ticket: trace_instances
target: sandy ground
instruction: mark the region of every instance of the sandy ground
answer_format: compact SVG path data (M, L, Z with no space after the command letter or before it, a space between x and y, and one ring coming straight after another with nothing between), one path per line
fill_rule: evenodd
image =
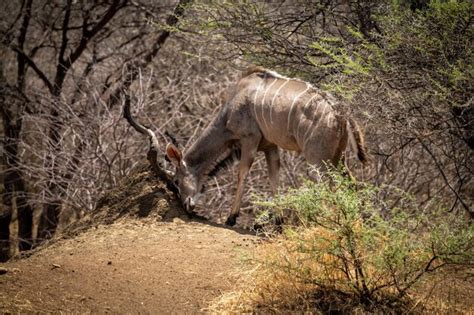
M185 222L177 217L171 222L163 223L128 219L109 225L101 225L72 238L58 241L36 252L29 257L0 264L0 293L0 313L138 313L151 314L174 313L195 313L204 309L212 299L216 298L222 292L230 289L237 280L233 273L242 261L249 249L254 248L257 238L244 232L197 222Z

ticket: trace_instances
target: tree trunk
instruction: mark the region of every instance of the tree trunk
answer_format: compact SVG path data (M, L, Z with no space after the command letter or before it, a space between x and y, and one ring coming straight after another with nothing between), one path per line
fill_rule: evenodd
M3 207L0 213L0 262L6 262L10 257L10 226L12 215L12 210L11 195L6 188L3 197Z
M51 238L55 233L59 222L59 217L61 210L61 201L52 202L45 205L42 212L39 223L38 230L37 242L40 243L46 240Z
M2 223L6 225L7 218L11 216L12 199L15 195L18 218L18 228L19 250L27 250L31 249L32 243L32 231L33 209L29 204L27 198L28 194L23 175L19 169L18 152L18 145L21 126L21 121L13 125L11 113L6 108L2 112L5 136L3 145L5 154L4 163L5 174L4 179L5 194L3 200L4 205L8 211ZM6 227L2 227L2 231L7 231ZM6 238L6 235L1 236Z
M0 233L1 249L2 255L9 252L10 245L9 240L10 235L9 226L12 214L13 197L16 196L16 204L18 216L18 227L19 249L24 250L31 249L32 243L32 230L33 208L29 205L27 197L28 195L23 175L19 167L18 148L22 126L21 114L14 115L12 109L15 105L23 107L24 104L15 104L16 100L9 101L7 93L4 92L0 97L2 107L0 112L2 117L4 134L3 149L4 158L3 163L5 173L3 181L5 190L3 198L4 212L0 217ZM3 67L0 63L0 85L3 91L9 90L8 85L3 76Z
M38 228L37 242L40 243L45 240L51 238L54 234L57 228L59 221L59 217L61 210L60 189L57 174L60 173L56 156L60 155L61 146L60 141L60 132L63 125L60 120L58 111L54 109L51 112L51 123L49 133L49 149L50 151L46 157L46 168L50 169L49 174L48 193L58 199L49 201L44 205ZM59 96L55 96L55 102L59 102Z
M4 151L5 157L4 161L5 175L4 180L5 194L3 200L4 205L7 209L6 217L2 220L2 224L7 224L6 219L11 217L12 198L15 194L18 217L18 234L20 250L26 250L31 249L32 241L32 227L33 209L29 204L27 198L27 189L22 174L19 169L18 156L18 139L20 126L11 124L10 116L4 111L3 117L5 134L4 145ZM2 227L2 231L8 231L7 227ZM2 239L8 237L3 234Z
M33 244L32 232L33 226L33 209L29 203L27 198L26 191L23 180L20 177L16 184L16 196L15 194L17 208L18 228L19 250L22 251L31 249Z

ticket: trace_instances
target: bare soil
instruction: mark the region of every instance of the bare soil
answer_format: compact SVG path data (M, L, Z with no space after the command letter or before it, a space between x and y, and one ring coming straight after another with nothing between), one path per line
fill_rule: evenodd
M171 222L143 222L129 219L109 225L101 225L91 229L73 238L61 240L38 251L29 257L0 265L7 272L0 276L0 313L145 313L159 314L166 313L195 313L200 311L222 292L230 289L237 279L233 274L247 251L254 246L257 237L233 230L198 222L187 222L178 218Z

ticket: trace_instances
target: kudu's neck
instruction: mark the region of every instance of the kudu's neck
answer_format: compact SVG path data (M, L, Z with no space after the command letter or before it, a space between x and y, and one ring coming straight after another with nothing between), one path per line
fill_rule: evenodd
M190 148L186 153L184 158L185 162L189 169L195 176L200 177L207 175L212 171L214 167L219 161L220 157L226 153L232 143L232 133L224 126L227 119L226 110L224 109L219 114L205 130L203 133Z

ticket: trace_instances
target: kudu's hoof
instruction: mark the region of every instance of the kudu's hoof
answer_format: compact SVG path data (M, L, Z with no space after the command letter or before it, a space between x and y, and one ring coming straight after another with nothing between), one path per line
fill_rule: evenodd
M227 226L233 227L236 223L236 221L237 217L232 217L234 216L230 217L229 217L225 223L226 227Z

